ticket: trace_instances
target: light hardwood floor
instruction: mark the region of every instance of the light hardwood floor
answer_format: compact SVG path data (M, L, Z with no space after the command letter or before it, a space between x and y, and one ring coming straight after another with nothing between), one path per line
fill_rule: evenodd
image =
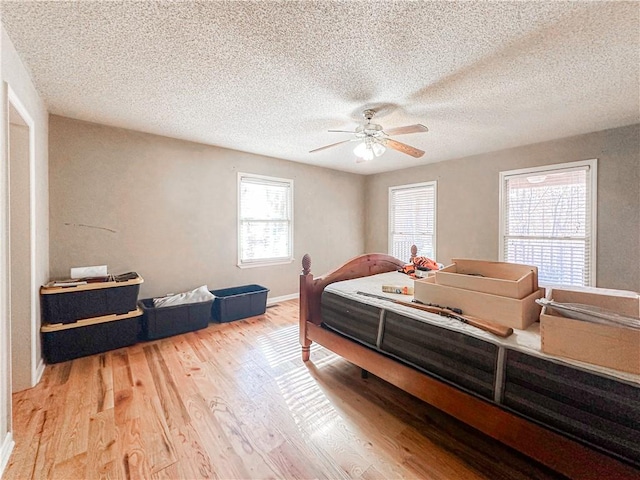
M265 316L221 325L212 324L204 330L46 367L42 381L35 388L14 394L14 433L16 445L3 479L167 478L176 479L216 478L225 479L283 478L376 479L413 478L446 479L496 479L563 478L373 376L362 380L359 369L319 346L313 346L309 364L302 363L298 341L298 301L291 301L269 308Z

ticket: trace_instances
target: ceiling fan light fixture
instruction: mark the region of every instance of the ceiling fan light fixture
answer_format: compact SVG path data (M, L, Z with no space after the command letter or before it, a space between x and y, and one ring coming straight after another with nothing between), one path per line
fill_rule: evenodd
M375 156L378 157L382 155L386 150L385 146L377 142L372 144L372 150Z
M355 147L353 151L355 155L363 160L368 161L373 159L375 154L373 148L365 142L361 142Z

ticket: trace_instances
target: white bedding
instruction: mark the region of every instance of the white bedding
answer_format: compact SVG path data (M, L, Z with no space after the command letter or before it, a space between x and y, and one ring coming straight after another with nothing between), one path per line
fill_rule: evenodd
M170 294L166 296L152 299L155 308L171 307L180 305L198 303L215 299L215 296L209 291L207 286L203 285L193 290L177 294Z
M333 283L325 288L325 290L350 299L403 314L414 319L473 336L501 346L570 366L640 385L640 375L633 374L574 360L546 354L541 351L540 325L537 321L525 330L514 329L514 334L507 338L501 338L489 333L459 321L398 304L357 294L358 291L379 295L411 303L412 296L382 292L382 285L393 285L413 287L414 280L407 275L397 272L390 272L361 278Z

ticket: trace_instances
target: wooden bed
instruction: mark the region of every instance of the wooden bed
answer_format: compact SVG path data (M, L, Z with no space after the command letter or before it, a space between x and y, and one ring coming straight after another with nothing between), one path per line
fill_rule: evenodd
M406 263L386 254L365 254L352 259L337 269L323 276L314 278L311 272L311 258L306 254L302 260L303 271L300 276L300 339L303 361L310 361L310 343L315 342L332 351L365 370L451 415L484 433L553 469L571 478L590 479L623 479L640 478L640 472L632 466L501 408L489 402L461 390L387 356L322 327L321 296L324 288L333 283L398 270ZM412 258L417 253L412 247Z

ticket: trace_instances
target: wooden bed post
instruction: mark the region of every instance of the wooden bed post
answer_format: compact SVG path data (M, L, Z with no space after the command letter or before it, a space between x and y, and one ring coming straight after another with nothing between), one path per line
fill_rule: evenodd
M413 263L414 258L417 256L417 247L415 244L411 246L411 252L410 263Z
M310 272L311 264L311 259L309 255L305 254L302 259L302 265L303 269L300 276L299 305L299 340L302 347L302 361L307 362L310 358L310 348L311 342L307 337L307 320L309 320L309 295L312 288L313 276Z

